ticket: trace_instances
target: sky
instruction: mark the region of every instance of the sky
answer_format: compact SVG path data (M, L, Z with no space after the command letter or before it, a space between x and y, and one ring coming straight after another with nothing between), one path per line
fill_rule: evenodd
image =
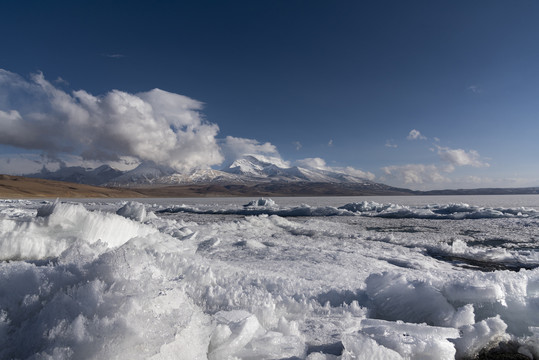
M539 186L539 2L530 0L378 1L54 1L4 0L0 17L0 31L3 35L0 54L0 173L21 174L73 165L93 167L106 163L124 170L148 160L186 172L201 168L221 168L242 155L255 153L279 157L288 164L344 171L394 186L421 189Z

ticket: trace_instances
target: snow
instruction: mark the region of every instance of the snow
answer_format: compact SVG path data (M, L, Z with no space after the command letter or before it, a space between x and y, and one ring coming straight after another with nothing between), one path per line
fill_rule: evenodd
M289 168L288 162L284 161L278 157L269 156L258 154L250 154L234 161L229 167L223 170L233 173L246 174L258 176L261 176L273 167L283 169Z
M539 221L536 208L504 203L491 205L458 203L398 204L399 197L388 202L352 201L345 199L261 199L193 199L182 205L182 200L87 202L0 200L0 358L67 359L87 358L152 359L448 359L472 357L483 349L515 343L514 351L529 357L539 357Z
M335 183L357 183L367 185L373 184L362 178L337 171L326 170L317 168L307 168L295 166L291 166L288 162L282 160L281 158L256 154L250 154L236 160L222 171L228 173L238 175L238 178L248 181L253 179L271 181L271 180L312 182Z

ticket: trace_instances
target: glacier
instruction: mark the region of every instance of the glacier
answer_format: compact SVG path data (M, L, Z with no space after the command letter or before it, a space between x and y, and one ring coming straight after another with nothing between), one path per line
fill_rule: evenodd
M469 204L453 197L430 199L413 197L375 198L175 199L116 200L0 200L0 358L29 359L404 359L466 359L481 353L507 352L530 358L539 358L539 202L532 196L524 198L508 197L472 197Z

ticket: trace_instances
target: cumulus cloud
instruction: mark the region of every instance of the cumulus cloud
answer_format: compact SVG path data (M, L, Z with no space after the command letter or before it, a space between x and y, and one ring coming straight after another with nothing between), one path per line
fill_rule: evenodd
M471 184L475 177L470 177L467 179L462 179L449 178L443 174L453 173L457 167L465 166L480 167L487 167L490 165L483 161L477 151L472 150L466 151L462 149L453 149L446 147L442 147L434 144L435 148L430 149L436 151L443 163L437 164L412 164L388 166L382 168L384 175L381 179L383 181L389 181L408 185L437 184L437 186L458 185Z
M484 167L489 167L489 164L481 160L481 158L478 152L474 150L466 151L462 149L452 149L445 147L437 146L438 154L441 160L446 162L452 166L461 166Z
M227 136L224 140L220 141L220 145L225 158L225 163L231 163L235 160L240 158L245 155L268 155L282 160L277 150L276 146L268 142L262 143L254 139L242 138L230 136Z
M407 137L408 140L426 140L427 138L420 133L421 132L415 129L412 129L409 133Z
M385 179L394 180L408 184L415 184L434 183L449 182L449 179L441 174L441 170L435 165L414 164L406 164L408 165L391 166L383 167L384 177Z
M218 126L203 120L200 115L201 103L187 97L158 89L136 94L115 90L101 96L95 96L83 90L68 93L55 87L40 73L33 75L29 81L16 74L0 69L0 143L26 149L40 150L52 157L61 152L79 155L85 160L108 161L128 157L170 166L181 171L196 168L206 168L224 161L217 140Z

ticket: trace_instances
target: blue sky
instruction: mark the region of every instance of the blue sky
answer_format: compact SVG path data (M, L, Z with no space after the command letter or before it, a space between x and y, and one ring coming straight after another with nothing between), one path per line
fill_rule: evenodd
M172 165L184 172L194 167L220 167L243 152L258 152L281 157L291 164L300 163L354 171L384 183L416 189L522 186L539 186L539 20L539 3L534 1L211 1L6 1L2 4L0 31L3 35L0 68L4 70L0 91L0 121L6 130L0 138L0 172L18 172L60 160L72 166L84 157L86 166L117 158L115 164L151 160ZM144 111L119 116L116 111L124 105L140 110L139 102L184 114L181 124ZM185 127L170 138L158 131L175 130ZM84 113L85 127L80 126L79 114ZM107 130L98 130L93 124L102 124ZM54 131L67 122L66 130ZM91 97L85 103L83 93Z

